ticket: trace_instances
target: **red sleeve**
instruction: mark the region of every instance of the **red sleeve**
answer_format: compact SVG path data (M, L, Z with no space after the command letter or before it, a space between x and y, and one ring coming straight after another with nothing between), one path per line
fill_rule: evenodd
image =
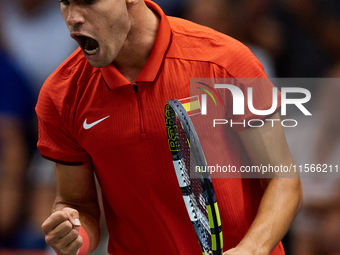
M243 98L238 96L236 93L232 94L230 90L224 88L225 104L227 107L227 118L236 124L231 127L236 131L241 131L250 127L249 124L252 125L257 126L262 124L273 115L280 110L281 102L281 93L272 83L268 78L244 78L240 79L229 79L228 85L229 84L236 86L242 92ZM243 102L243 114L235 112L241 108L233 109L237 106L236 101L239 103ZM256 123L256 120L263 120L263 122ZM250 94L250 89L251 87L252 94Z
M220 52L218 61L224 68L221 73L217 72L215 77L230 77L221 81L220 83L234 85L239 90L242 98L243 99L238 98L238 95L232 95L231 91L227 89L219 89L218 92L221 93L221 98L226 111L227 119L235 123L243 123L241 124L232 125L233 130L237 131L241 131L249 128L248 122L251 120L263 120L268 119L280 109L281 103L281 96L280 91L276 90L278 96L274 97L277 99L277 104L274 104L274 109L262 115L257 114L252 112L248 105L248 99L252 98L252 106L257 110L262 111L272 109L273 101L273 88L275 87L266 75L262 64L249 49L249 48L237 41L230 39L230 45L228 45L229 50L227 55ZM243 107L238 107L234 110L234 101L243 101L244 114L233 114ZM252 96L248 95L249 88L252 88Z
M62 119L60 112L50 97L44 85L39 96L38 102L36 106L36 111L38 119L38 148L42 156L50 160L60 163L70 165L79 165L91 162L90 161L90 156L78 143L66 127L66 121Z

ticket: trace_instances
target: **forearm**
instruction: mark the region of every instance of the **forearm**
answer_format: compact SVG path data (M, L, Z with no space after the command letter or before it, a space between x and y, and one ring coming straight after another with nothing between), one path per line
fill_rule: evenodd
M86 254L90 254L97 248L100 238L100 229L99 225L100 217L100 211L98 201L98 196L92 167L91 165L69 166L59 164L55 164L55 170L57 185L57 194L53 209L55 211L65 210L65 208L71 208L77 211L71 218L77 217L80 221L81 225L86 231L89 237L90 243L89 252Z
M238 246L244 248L254 254L261 254L268 255L275 247L287 232L292 221L299 210L302 202L302 191L301 184L299 179L287 178L288 179L279 178L277 179L271 179L265 192L255 219L249 230Z
M283 237L287 231L291 223L301 206L302 202L302 188L298 173L275 173L274 179L262 179L264 185L265 191L259 207L258 212L249 230L238 246L247 249L238 249L242 251L250 251L245 254L263 254L268 255L271 251ZM253 164L255 165L288 166L295 165L287 144L282 127L279 124L273 127L267 123L262 128L256 129L250 129L239 133L241 139ZM278 113L272 117L279 120Z

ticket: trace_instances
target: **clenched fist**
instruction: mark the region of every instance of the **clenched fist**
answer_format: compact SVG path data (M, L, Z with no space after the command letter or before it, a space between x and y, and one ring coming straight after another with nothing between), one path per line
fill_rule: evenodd
M45 240L47 244L53 248L58 254L63 255L79 255L79 250L83 243L82 239L79 235L79 229L81 224L79 220L79 214L77 210L70 208L64 208L63 210L52 213L49 218L46 219L42 225L42 229L45 236Z

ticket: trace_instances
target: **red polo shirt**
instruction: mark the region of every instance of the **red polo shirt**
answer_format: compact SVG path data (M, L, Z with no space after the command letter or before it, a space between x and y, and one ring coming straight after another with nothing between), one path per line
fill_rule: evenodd
M196 255L201 253L193 228L186 211L173 167L168 145L164 121L164 106L167 100L190 97L190 78L209 77L265 77L262 65L245 46L233 39L209 29L181 19L166 17L161 9L154 3L146 1L147 5L160 15L161 20L158 34L150 57L134 85L121 75L114 65L103 68L92 67L78 48L46 81L42 88L36 108L39 124L39 136L38 147L44 157L66 164L80 164L92 162L102 190L107 224L110 236L108 249L110 254L175 254ZM248 229L256 214L262 194L262 186L258 179L213 179L221 214L225 250L237 245ZM216 137L227 136L229 142L216 144L216 149L223 149L229 164L251 164L242 145L233 129L227 127L216 133ZM264 96L256 104L266 110L272 99ZM258 90L261 95L268 95L272 89L271 85ZM231 95L225 97L223 111L227 113ZM271 254L284 254L281 244ZM208 152L206 160L215 157L214 153Z

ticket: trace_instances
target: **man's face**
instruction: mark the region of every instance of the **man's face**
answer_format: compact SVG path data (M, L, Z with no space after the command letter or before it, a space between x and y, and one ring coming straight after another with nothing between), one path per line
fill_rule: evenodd
M81 48L85 57L87 58L90 64L96 67L105 67L112 63L117 56L123 45L131 27L131 21L129 17L126 5L125 0L61 0L61 12L65 20L67 26L70 32L71 37L77 41Z

